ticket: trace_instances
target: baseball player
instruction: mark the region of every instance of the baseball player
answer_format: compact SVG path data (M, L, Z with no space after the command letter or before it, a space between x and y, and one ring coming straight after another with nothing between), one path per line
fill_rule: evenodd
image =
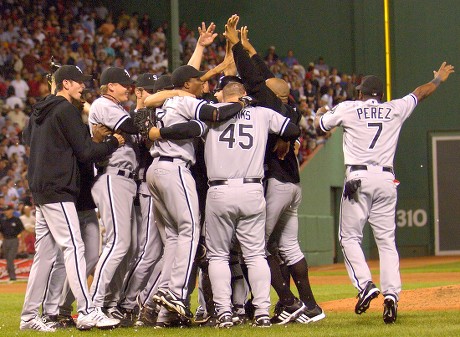
M329 111L321 110L314 121L323 133L341 125L344 131L343 142L344 160L346 168L346 175L339 222L339 238L343 253L348 274L353 284L359 291L355 312L360 315L369 308L371 300L377 297L381 291L385 297L384 304L383 319L385 323L395 323L397 316L397 305L401 288L401 282L399 268L399 258L395 243L395 209L397 201L397 182L394 178L393 161L402 124L410 115L419 102L432 94L454 71L454 67L443 62L432 81L418 87L405 97L387 102L382 102L384 86L380 79L372 75L364 77L362 82L358 87L358 100L354 102L342 102ZM361 247L363 228L367 220L370 224L379 250L380 266L380 291L374 284Z
M100 80L102 96L94 101L90 108L89 119L90 125L102 124L112 130L124 133L126 141L124 146L119 148L106 160L98 163L98 174L92 189L93 198L100 213L102 222L106 230L106 242L96 268L93 282L90 289L91 297L96 307L104 307L108 315L123 320L124 316L117 307L124 277L128 267L132 239L136 237L136 228L134 220L133 201L136 195L137 186L134 180L134 174L138 164L133 146L135 139L134 135L138 134L139 130L133 123L128 112L123 108L122 103L127 101L131 86L134 82L126 70L118 67L110 67L102 72Z
M85 248L86 271L88 276L92 274L99 258L100 235L98 218L95 210L96 206L91 195L91 190L94 180L94 166L92 162L86 163L82 163L78 162L80 177L80 192L76 204L77 213L79 221L82 238ZM65 270L64 259L62 252L60 250L48 279L47 290L42 305L42 321L49 326L56 328L63 328L75 326L75 323L71 315L73 309L71 304L75 301L75 297L71 291ZM112 133L106 128L98 125L93 128L93 141L99 143L103 141L104 137ZM81 96L81 102L72 101L74 105L85 113L90 111L83 108L87 103ZM54 79L51 79L50 88L53 93L55 89Z
M155 222L155 207L146 182L146 176L147 170L152 160L144 140L140 140L137 145L139 166L137 176L138 181L137 200L139 206L135 207L137 218L137 257L132 265L125 278L122 292L122 296L119 305L120 309L125 316L120 325L133 325L136 318L135 311L137 304L136 300L138 293L145 288L154 268L162 256L163 248L164 228L160 232ZM137 99L136 107L132 112L134 115L140 109L145 107L144 104L146 97L154 92L157 78L154 74L146 73L138 77L135 84L135 92Z
M249 281L254 295L255 317L254 326L266 327L271 325L269 316L270 298L270 272L265 257L265 203L262 184L264 152L269 131L277 133L284 138L296 138L301 131L286 118L269 109L258 107L250 107L243 110L229 121L210 128L206 137L205 148L205 157L210 188L208 192L206 208L206 240L208 248L209 271L219 327L232 327L231 276L229 263L232 240L235 233L240 244L244 259L249 271ZM245 93L244 87L241 83L231 82L223 90L224 102L237 102ZM196 127L198 134L200 129ZM235 166L236 161L239 165Z
M119 320L109 318L99 309L94 306L89 295L86 282L86 266L84 251L75 203L79 192L77 161L86 162L100 159L116 150L124 141L120 135L109 136L104 144L97 144L92 142L82 121L79 110L71 104L72 100L80 100L82 90L85 88L84 81L89 80L77 66L66 65L59 68L54 75L57 88L56 95L50 95L46 99L35 105L35 109L28 126L24 132L24 138L31 148L28 176L32 193L36 204L36 252L30 274L23 309L21 315L20 330L31 329L41 331L55 331L38 317L38 310L44 295L49 273L60 249L64 256L65 266L71 289L77 299L77 308L79 315L76 324L78 329L89 329L95 326L102 328L118 326Z
M166 241L164 255L164 264L158 291L153 297L160 302L169 310L188 318L193 317L187 304L186 300L188 296L188 283L200 233L200 223L197 193L195 183L189 169L195 162L195 151L193 140L175 140L173 135L169 135L174 138L156 141L151 152L154 160L147 173L147 181L160 216L158 220L164 223L166 231ZM166 100L162 107L161 118L158 125L165 126L186 122L191 119L213 121L226 120L241 110L242 104L236 103L220 108L214 107L201 100L186 96L182 97L177 96ZM200 78L204 73L197 70L191 66L187 65L177 68L172 74L172 82L175 88L182 89L200 98L202 91L202 83ZM163 94L161 92L152 96Z
M272 318L272 323L279 324L284 324L295 320L300 323L310 323L323 319L325 315L321 308L317 305L309 283L307 262L298 242L298 223L297 210L301 200L300 180L294 142L290 143L283 142L275 135L269 135L265 158L267 185L265 194L267 205L266 240L269 252L268 259L272 276L272 284L280 299L275 309L275 314ZM275 78L249 41L247 36L248 32L247 27L241 27L241 42L238 38L236 27L239 18L235 15L228 20L225 35L234 45L232 49L237 67L252 96L256 98L259 105L271 108L288 117L297 125L300 117L299 113L288 104L289 87L284 80ZM289 287L289 282L285 282L280 270L278 254L294 279L301 301L295 298Z

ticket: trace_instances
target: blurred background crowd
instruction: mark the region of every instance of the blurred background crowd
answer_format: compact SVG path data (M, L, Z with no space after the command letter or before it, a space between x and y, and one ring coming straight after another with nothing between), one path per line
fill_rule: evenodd
M169 26L167 22L154 22L148 13L112 12L100 2L58 0L54 1L0 0L0 187L0 211L12 205L15 215L22 220L26 231L20 236L19 255L25 257L34 253L34 208L26 177L29 148L22 143L21 133L31 113L33 104L50 94L45 76L50 70L51 55L59 64L73 64L79 66L83 72L94 76L86 97L89 103L98 96L98 77L106 67L115 66L126 68L134 79L140 74L148 72L160 75L168 73L168 47L167 38ZM330 65L321 57L305 65L299 64L292 49L284 55L278 55L275 46L265 46L260 51L274 75L287 81L291 89L290 101L302 112L299 164L305 162L314 149L327 140L317 136L313 124L316 109L326 105L331 107L345 100L354 99L355 89L361 78L353 74L346 74ZM225 38L221 35L205 50L201 70L211 70L225 58ZM195 49L198 32L183 22L179 30L181 59L185 65ZM135 102L135 95L126 104L127 108ZM217 78L210 82L211 91L217 82Z

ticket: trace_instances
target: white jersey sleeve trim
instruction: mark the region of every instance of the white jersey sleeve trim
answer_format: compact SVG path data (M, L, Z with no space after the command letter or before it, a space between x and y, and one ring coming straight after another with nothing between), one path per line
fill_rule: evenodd
M286 129L288 124L290 120L289 118L286 118L283 123L280 130L279 135L280 136L282 136L284 134L285 130Z
M130 117L127 115L125 115L121 117L119 121L115 124L114 129L114 130L118 130L118 129L123 122L128 118Z
M319 123L321 130L325 132L330 131L330 130L325 127L323 123L323 116L321 116L320 119L320 123Z
M197 106L195 110L195 118L196 120L200 120L200 115L199 117L201 107L205 104L206 104L206 101L202 100Z
M415 106L417 106L418 102L417 97L412 93L409 95L414 99L415 103Z

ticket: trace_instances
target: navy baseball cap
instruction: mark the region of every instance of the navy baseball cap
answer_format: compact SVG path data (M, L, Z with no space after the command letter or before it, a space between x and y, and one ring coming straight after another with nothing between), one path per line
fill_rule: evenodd
M169 90L174 88L174 86L172 82L172 76L170 75L161 75L157 80L153 89L154 89L154 93L155 93L161 90Z
M78 66L72 65L63 65L54 73L55 81L56 84L62 83L64 79L65 80L71 80L77 82L84 82L90 80L92 77L89 75L84 75L82 71Z
M179 87L183 86L183 84L193 78L199 78L203 76L206 72L204 71L200 71L193 67L194 66L187 65L183 65L174 70L172 74L172 82L174 86L175 87Z
M139 87L146 89L154 89L156 81L157 81L157 76L151 73L146 73L139 75L134 86Z
M220 77L217 85L215 89L216 92L224 89L225 86L231 82L243 83L241 78L237 76L229 75L225 76Z
M123 85L132 85L135 83L131 78L127 70L117 67L109 67L103 71L101 75L100 82L101 85L106 85L109 83L117 83Z
M381 80L376 76L372 75L368 75L368 76L363 77L361 84L356 87L357 90L361 91L364 95L375 96L380 96L382 95L384 90L384 86Z

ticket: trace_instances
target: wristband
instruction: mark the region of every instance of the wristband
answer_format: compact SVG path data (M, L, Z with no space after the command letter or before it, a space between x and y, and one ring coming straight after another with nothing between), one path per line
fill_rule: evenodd
M441 81L440 77L436 77L430 82L432 83L437 87L440 85Z

